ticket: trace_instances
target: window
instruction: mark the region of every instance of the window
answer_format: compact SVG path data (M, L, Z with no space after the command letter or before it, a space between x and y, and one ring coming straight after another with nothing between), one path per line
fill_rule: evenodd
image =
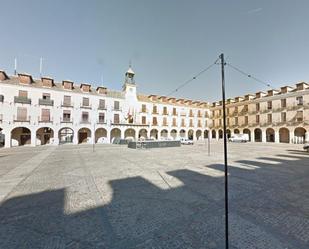
M267 121L268 123L272 123L272 114L268 114L267 117Z
M166 115L167 113L167 107L165 107L167 106L163 107L163 114Z
M286 99L281 99L281 108L286 108Z
M144 103L142 106L142 112L146 112L147 111L146 106Z
M201 112L202 111L198 110L198 117L199 117L203 116L201 114Z
M41 112L41 121L45 122L49 122L50 120L50 110L48 109L42 109Z
M267 109L270 110L272 109L272 101L268 101L267 104Z
M297 105L303 105L303 96L298 96L300 97L296 97Z
M193 117L193 112L190 108L189 115L191 117Z
M238 106L236 106L234 112L237 113L238 113Z
M18 107L17 110L17 120L20 121L27 121L27 108L23 107Z
M64 110L63 113L63 121L67 121L65 122L71 121L71 114L70 110Z
M226 114L229 115L229 110L231 109L227 108L226 109Z
M185 127L185 119L181 119L181 126L184 127Z
M46 100L50 100L50 94L48 93L43 93L42 95L42 99Z
M28 97L28 92L27 91L19 90L19 97L26 98Z
M119 114L114 114L114 124L119 124ZM120 102L116 101L114 102L118 102L118 103Z
M144 116L142 116L142 124L146 124L146 117Z
M105 121L105 114L103 113L99 113L99 123L104 123Z
M64 96L64 98L63 105L66 106L71 106L71 96Z
M303 111L297 111L296 118L297 122L302 122L303 120Z
M244 121L245 125L248 125L248 116L245 116L245 120Z
M238 117L235 117L235 121L234 119L235 122L235 125L238 125Z
M281 115L281 122L286 122L286 112L282 112Z
M89 115L88 112L82 112L82 122L88 122Z
M227 126L231 125L230 124L230 118L227 118Z
M259 124L260 122L260 116L258 115L256 115L256 124Z
M202 127L201 122L201 120L198 120L198 127Z
M173 108L173 115L177 115L176 108Z
M119 101L114 101L114 110L120 110ZM119 115L118 116L119 118Z
M153 117L152 123L154 124L152 125L157 125L157 117Z
M89 106L89 98L87 98L83 97L82 106L87 106L85 107Z
M222 126L222 119L219 119L219 126Z
M175 126L176 126L176 118L173 118L173 122L172 125Z
M194 120L190 119L190 127L193 127L193 121Z
M153 114L156 114L157 112L157 106L155 104L153 107Z
M248 105L244 105L244 111L247 112L248 110Z
M256 103L256 111L259 112L260 110L260 103Z
M167 126L167 118L165 117L163 117L163 126Z
M100 99L99 102L99 109L105 109L105 100L104 99Z

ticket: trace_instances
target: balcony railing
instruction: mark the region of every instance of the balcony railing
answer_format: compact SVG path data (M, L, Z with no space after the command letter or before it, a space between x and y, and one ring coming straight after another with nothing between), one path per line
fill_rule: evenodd
M92 109L92 106L90 105L82 105L81 103L80 108L85 109Z
M31 117L32 116L23 117L19 117L14 115L13 117L13 121L15 122L19 122L30 123Z
M50 99L39 99L39 105L52 106L54 105L54 101Z
M63 123L73 123L73 119L71 118L61 118L60 122Z
M75 107L74 106L72 102L66 103L62 102L61 107L71 108Z
M52 123L53 121L51 117L43 117L45 118L41 117L38 117L38 122L41 123Z
M105 119L101 119L100 121L100 118L97 122L97 124L107 124L107 121Z
M112 107L112 111L121 111L121 108L119 107Z
M14 96L14 103L29 104L31 104L31 99L26 97L18 96Z
M98 109L99 110L107 110L107 107L102 105L100 106L99 104Z

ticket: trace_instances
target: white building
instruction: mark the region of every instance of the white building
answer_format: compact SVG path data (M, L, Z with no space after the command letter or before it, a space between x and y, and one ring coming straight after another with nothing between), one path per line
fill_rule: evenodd
M134 140L151 138L156 139L176 138L184 137L192 139L202 139L208 136L207 122L209 115L209 106L207 102L203 102L152 95L143 95L137 94L133 71L130 67L125 76L125 80L122 91L113 91L103 87L92 88L90 84L75 85L72 81L66 80L56 84L52 78L46 77L39 79L33 79L31 75L25 74L18 74L18 76L8 76L5 72L0 70L0 129L5 147L24 145L29 145L33 146L47 144L57 145L63 143L111 143L117 138L130 139Z

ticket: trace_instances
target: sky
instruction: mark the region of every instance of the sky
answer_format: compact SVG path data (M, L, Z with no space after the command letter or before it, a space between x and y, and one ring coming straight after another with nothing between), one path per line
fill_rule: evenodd
M38 79L39 75L39 58L43 57L43 75L50 76L59 81L69 79L77 83L89 83L94 86L103 85L111 89L120 90L124 80L124 76L130 62L136 74L135 78L139 93L167 95L196 74L216 61L220 54L224 53L227 62L277 88L286 85L292 85L300 81L309 81L309 21L308 14L309 0L219 0L215 1L201 0L118 0L102 1L88 0L81 1L65 0L11 0L1 1L0 60L0 68L10 74L14 73L14 57L18 62L18 72L26 72ZM181 97L212 102L221 99L221 79L220 64L215 66L172 95L176 97ZM225 66L226 97L234 97L270 88L241 74L230 67Z

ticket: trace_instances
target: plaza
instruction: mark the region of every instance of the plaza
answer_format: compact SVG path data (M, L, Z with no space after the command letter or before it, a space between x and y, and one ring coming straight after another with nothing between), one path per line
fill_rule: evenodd
M72 145L4 148L0 150L0 248L10 249L15 248L139 248L199 248L220 249L224 248L224 191L223 150L222 141L211 140L210 152L208 156L208 141L204 140L191 145L172 148L141 150L130 149L125 146L109 144L97 144L94 149L88 144ZM309 244L309 154L303 151L301 144L249 143L232 144L228 143L229 177L230 227L230 248L237 249L257 248L262 249L306 249Z

